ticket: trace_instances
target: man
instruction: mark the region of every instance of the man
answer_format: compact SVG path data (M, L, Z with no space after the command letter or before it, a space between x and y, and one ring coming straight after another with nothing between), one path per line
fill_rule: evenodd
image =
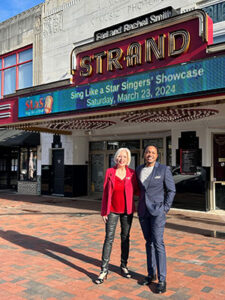
M137 170L137 176L140 187L140 195L138 207L138 214L140 223L146 243L147 265L148 275L142 283L144 285L149 285L152 281L156 280L156 270L158 276L157 293L162 293L166 292L166 255L163 237L166 220L166 213L170 210L176 191L174 181L169 167L161 164L156 161L158 157L158 149L154 146L151 145L146 147L144 154L145 164L138 167Z

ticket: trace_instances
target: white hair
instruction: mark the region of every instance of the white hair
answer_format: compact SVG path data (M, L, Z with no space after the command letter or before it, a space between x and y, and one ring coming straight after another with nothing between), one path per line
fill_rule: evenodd
M121 151L126 151L127 153L127 163L128 167L131 161L131 153L129 149L127 148L119 148L116 152L114 156L114 161L117 165L117 158L119 155Z

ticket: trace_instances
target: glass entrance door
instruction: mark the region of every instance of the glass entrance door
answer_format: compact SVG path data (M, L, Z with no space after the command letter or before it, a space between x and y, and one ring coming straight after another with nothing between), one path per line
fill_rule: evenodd
M103 191L104 175L104 154L92 154L91 157L91 192L101 192Z
M214 153L213 157L213 161L214 171L213 169L214 177L214 186L215 204L215 208L218 209L225 209L225 157L225 134L216 134L214 135L213 144L213 153Z

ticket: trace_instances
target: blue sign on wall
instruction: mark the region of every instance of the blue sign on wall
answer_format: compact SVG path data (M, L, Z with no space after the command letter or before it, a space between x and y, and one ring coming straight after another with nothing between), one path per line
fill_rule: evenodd
M127 104L142 101L154 102L160 99L164 101L172 97L207 91L221 89L225 88L225 57L221 56L194 62L178 65L171 67L160 69L125 77L121 77L114 79L71 88L28 97L23 97L19 98L19 117L26 117L71 111L80 110L92 109L100 107L110 107L125 103Z
M212 19L214 24L215 23L221 22L225 20L225 1L221 1L223 2L219 2L213 5L212 5L202 8Z

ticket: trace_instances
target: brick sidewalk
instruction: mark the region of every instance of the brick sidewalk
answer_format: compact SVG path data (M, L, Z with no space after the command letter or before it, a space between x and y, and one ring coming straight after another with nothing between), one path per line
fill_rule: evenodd
M97 287L92 281L99 274L102 244L104 237L104 226L99 214L100 202L96 201L74 200L59 198L0 194L0 206L1 210L0 219L0 296L0 300L45 299L51 300L82 299L124 300L135 299L174 299L182 300L191 299L195 300L202 299L225 299L225 240L221 238L206 237L203 230L216 230L225 231L224 216L211 216L204 214L200 219L197 215L180 213L176 211L169 214L167 227L165 233L165 239L168 261L167 293L160 295L155 294L155 284L145 288L137 283L146 273L146 263L144 242L138 221L135 216L131 234L131 249L129 263L129 267L132 272L133 278L129 280L122 277L119 272L120 256L119 258L120 248L119 225L113 247L110 270L107 282ZM197 228L201 234L193 230Z

